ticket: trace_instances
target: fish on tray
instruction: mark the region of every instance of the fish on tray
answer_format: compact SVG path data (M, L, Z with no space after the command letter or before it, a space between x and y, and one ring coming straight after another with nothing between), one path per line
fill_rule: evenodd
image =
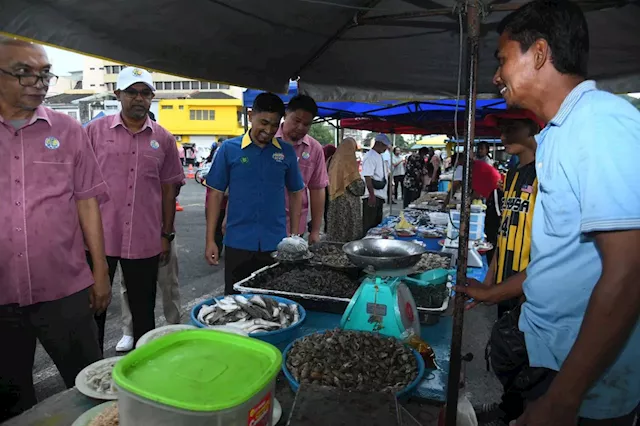
M208 326L225 325L239 328L249 333L273 331L289 327L299 321L300 315L297 305L278 302L272 298L255 295L249 298L239 295L230 295L218 300L214 300L215 304L202 306L197 316L198 321Z

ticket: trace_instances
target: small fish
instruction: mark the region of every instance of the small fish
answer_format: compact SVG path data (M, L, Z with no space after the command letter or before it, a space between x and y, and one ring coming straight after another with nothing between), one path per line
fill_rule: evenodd
M264 299L261 297L257 295L255 295L249 299L249 302L262 307L266 309L267 307L267 305Z
M210 314L214 312L216 310L216 306L212 305L211 306L207 305L203 305L200 310L197 317L198 321L205 323L205 317Z

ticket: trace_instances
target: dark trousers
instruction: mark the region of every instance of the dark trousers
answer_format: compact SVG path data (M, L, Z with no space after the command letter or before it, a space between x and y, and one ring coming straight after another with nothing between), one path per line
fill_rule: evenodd
M399 176L394 176L393 179L395 184L394 189L394 199L398 200L398 188L400 188L402 196L403 198L404 196L404 186L403 188L404 175L397 175Z
M404 189L403 197L403 207L406 208L414 201L420 198L421 192L419 189Z
M227 245L225 255L225 295L234 294L239 293L233 290L233 285L238 282L248 277L254 272L275 262L271 256L271 252L267 252L251 251L232 248Z
M383 216L383 208L385 201L381 198L376 197L376 202L375 206L369 206L367 197L362 200L363 204L362 219L363 217L363 232L366 236L368 230L378 226L382 222Z
M216 231L214 238L220 254L221 253L222 253L224 247L223 242L224 236L222 232L222 225L226 214L226 210L222 209L221 208L217 224Z
M155 304L157 288L157 280L159 264L159 256L143 259L125 259L107 256L110 280L113 284L114 276L119 262L122 269L123 278L127 291L126 295L131 312L133 337L136 342L143 335L155 328ZM104 350L104 336L107 311L99 315L95 315L95 320L97 324L100 348ZM87 254L88 264L92 267L91 257Z
M0 340L5 343L0 352L0 422L19 414L36 404L32 372L37 338L55 364L68 388L73 387L77 374L85 367L103 357L98 344L97 330L89 304L89 290L86 289L58 300L21 307L16 304L0 306Z

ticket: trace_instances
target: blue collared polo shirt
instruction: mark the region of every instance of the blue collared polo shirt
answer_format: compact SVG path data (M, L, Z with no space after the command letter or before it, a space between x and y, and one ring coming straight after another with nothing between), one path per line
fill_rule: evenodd
M637 154L640 150L640 112L626 101L614 95L597 89L594 81L584 81L567 96L556 115L537 137L536 168L539 186L533 218L531 258L524 287L525 299L519 325L524 334L531 365L559 370L576 340L591 294L602 273L602 260L591 232L640 229L640 186L638 182ZM582 417L597 419L615 418L630 413L640 403L640 328L638 324L616 360L588 393L579 412Z
M253 143L248 133L243 136L227 140L218 149L212 166L206 178L206 185L221 192L229 188L229 197L227 209L227 224L224 244L232 248L253 251L274 251L281 240L286 237L285 190L296 192L305 188L298 166L296 154L292 146L275 138L264 149Z

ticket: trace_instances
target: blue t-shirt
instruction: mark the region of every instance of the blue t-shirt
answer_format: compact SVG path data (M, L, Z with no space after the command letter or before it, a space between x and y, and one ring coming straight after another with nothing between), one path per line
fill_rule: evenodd
M305 188L299 169L296 154L292 146L275 138L263 149L252 142L248 133L243 136L227 140L216 151L213 164L206 178L206 185L222 192L229 188L229 197L227 209L227 224L224 244L232 248L253 251L274 251L281 240L286 237L285 190L296 192Z
M556 115L537 137L536 168L539 185L533 220L531 258L524 287L526 302L523 306L519 326L524 333L531 365L559 370L576 340L591 294L602 273L602 260L591 232L640 229L640 187L638 183L637 154L640 150L640 112L626 101L612 94L596 89L594 81L585 81L576 87L564 101ZM584 400L580 412L581 417L597 419L615 418L630 413L640 403L640 325L637 324L628 341L615 362L596 383Z

